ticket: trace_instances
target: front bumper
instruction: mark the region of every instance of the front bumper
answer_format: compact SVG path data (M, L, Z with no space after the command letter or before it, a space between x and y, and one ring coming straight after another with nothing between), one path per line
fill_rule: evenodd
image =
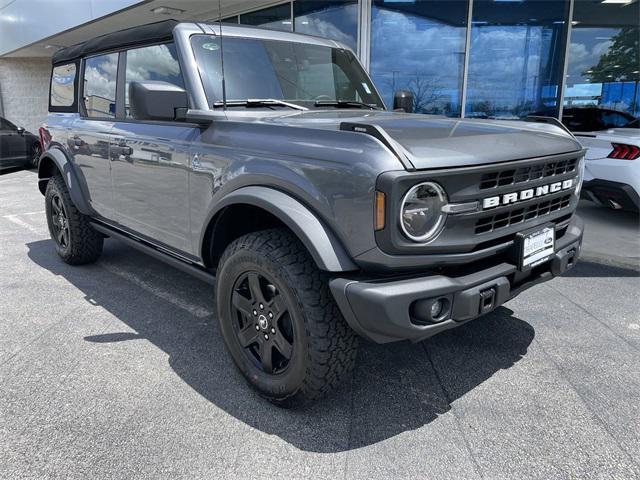
M565 233L556 243L556 252L552 259L528 272L519 272L516 265L508 262L502 262L480 268L470 269L462 274L454 275L435 274L411 278L366 280L343 278L335 278L330 281L330 288L345 319L357 333L377 343L384 343L401 340L421 341L442 331L453 328L493 310L528 288L562 274L574 265L579 255L583 230L583 221L575 215ZM430 300L443 298L446 308L441 321L433 323L415 318L417 305L429 305Z

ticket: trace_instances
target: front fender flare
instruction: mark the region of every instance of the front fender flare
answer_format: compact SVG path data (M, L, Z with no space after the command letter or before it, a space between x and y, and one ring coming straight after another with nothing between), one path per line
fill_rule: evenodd
M54 165L60 173L66 185L72 200L77 209L82 213L89 216L93 211L82 188L82 184L79 181L75 168L73 164L62 151L56 148L51 148L42 155L39 165L38 172L38 188L44 196L48 180L53 176L55 171L52 167Z
M240 188L226 195L221 201L216 204L214 211L210 215L210 220L225 208L233 205L244 204L250 205L264 209L282 221L299 238L321 270L332 272L342 272L358 270L348 253L334 234L322 221L300 202L292 197L278 190L272 188L257 186L250 186ZM201 240L201 248L204 241L204 231Z

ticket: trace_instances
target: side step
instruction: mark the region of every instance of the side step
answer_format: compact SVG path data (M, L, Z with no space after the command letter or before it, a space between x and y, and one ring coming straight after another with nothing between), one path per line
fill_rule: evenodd
M134 248L157 259L166 263L171 266L191 275L211 285L215 284L215 275L200 266L181 259L177 256L173 255L168 251L136 237L134 237L103 224L91 221L91 225L95 230L108 236L117 239Z

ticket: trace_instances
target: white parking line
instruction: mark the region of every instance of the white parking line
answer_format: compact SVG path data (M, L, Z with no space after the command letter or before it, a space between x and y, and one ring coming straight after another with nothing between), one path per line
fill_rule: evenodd
M101 262L99 265L109 272L121 277L128 281L162 299L188 312L192 315L198 318L204 318L213 315L212 311L203 307L193 305L181 299L169 291L149 283L132 273L115 266Z
M213 315L213 311L203 307L193 305L188 302L183 300L169 291L155 285L150 284L135 274L104 262L97 263L107 271L120 277L130 282L156 296L166 301L198 318L204 318ZM49 237L48 233L44 233L21 219L18 216L42 214L45 212L41 211L39 212L29 212L15 215L5 215L0 217L5 219L41 237Z
M27 223L20 219L18 215L7 215L0 217L5 219L39 236L44 237L48 237L48 234L42 231L34 226Z
M2 218L13 217L27 215L34 215L43 214L46 212L44 211L36 211L32 212L28 212L17 214L6 215L2 216Z

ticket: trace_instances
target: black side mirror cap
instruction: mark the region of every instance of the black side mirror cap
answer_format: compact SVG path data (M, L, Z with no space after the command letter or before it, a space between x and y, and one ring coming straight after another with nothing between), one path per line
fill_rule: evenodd
M129 95L130 111L133 118L140 120L157 120L172 121L180 119L184 116L183 112L188 108L188 99L185 90L177 86L167 82L157 81L144 81L140 82L131 82L129 86Z
M394 93L393 104L393 111L403 111L407 113L413 113L413 96L411 92L407 90L399 90Z
M23 127L17 127L16 130L18 134L23 135L25 132L25 128Z

